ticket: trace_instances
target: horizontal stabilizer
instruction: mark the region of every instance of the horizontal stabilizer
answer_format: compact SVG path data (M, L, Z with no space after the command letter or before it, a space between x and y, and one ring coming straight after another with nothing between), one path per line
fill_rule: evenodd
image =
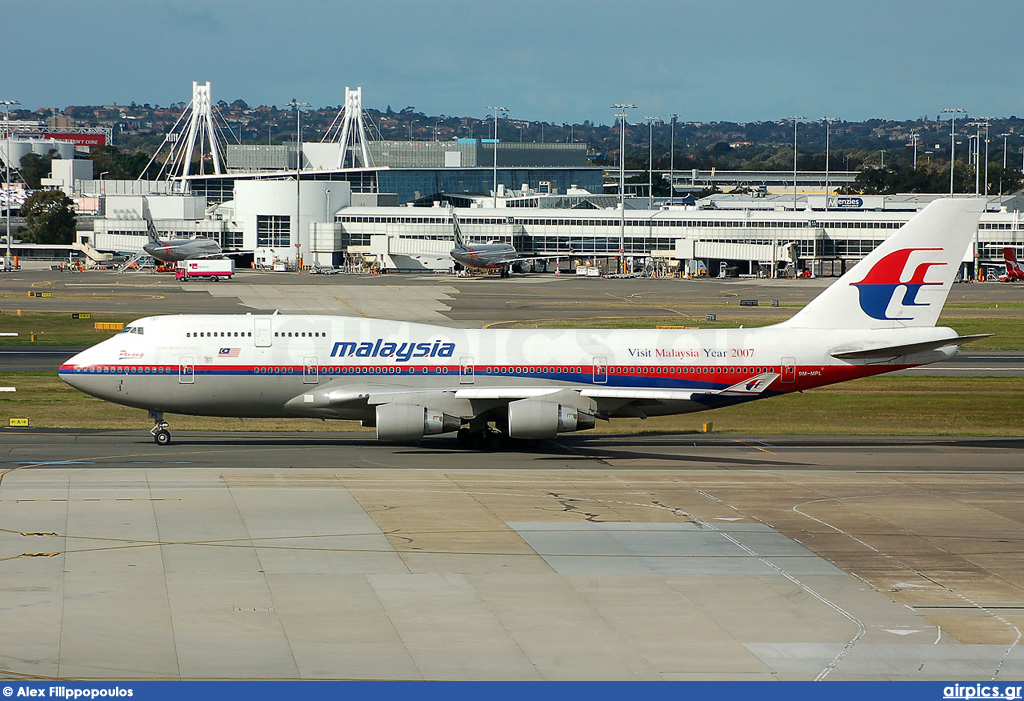
M960 345L983 338L992 336L992 334L975 334L971 335L907 344L881 346L857 349L837 350L832 351L830 355L835 358L845 360L883 358L906 355L933 350L950 345Z
M721 395L758 395L762 393L776 380L780 377L780 373L763 373L714 393Z

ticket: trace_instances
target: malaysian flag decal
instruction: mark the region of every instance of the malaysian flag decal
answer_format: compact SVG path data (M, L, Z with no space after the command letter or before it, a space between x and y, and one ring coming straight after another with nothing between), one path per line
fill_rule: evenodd
M227 358L235 358L239 357L240 352L240 348L220 348L218 355L218 357Z

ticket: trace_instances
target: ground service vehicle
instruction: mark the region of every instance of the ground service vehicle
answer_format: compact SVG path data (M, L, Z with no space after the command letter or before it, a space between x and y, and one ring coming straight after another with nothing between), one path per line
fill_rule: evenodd
M215 282L223 278L230 279L234 272L234 261L230 259L190 259L179 262L175 272L175 279L186 281L195 278L203 278Z

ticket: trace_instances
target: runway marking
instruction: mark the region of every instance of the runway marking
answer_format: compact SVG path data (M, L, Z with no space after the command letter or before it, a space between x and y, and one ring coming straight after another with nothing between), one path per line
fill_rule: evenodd
M620 505L664 510L683 516L696 525L717 533L741 550L771 569L857 626L857 633L852 638L818 676L816 680L823 680L863 637L867 630L863 622L858 618L773 562L755 551L718 526L702 519L682 509L665 505L653 500L649 504L612 500L607 500L591 497L558 497L565 502L580 501L612 505ZM475 496L497 496L506 497L515 496L533 498L543 496L538 494L528 495L509 493L498 493L480 492L463 488L461 492ZM451 490L420 490L376 489L380 492L390 492L397 491L422 493L451 493ZM769 527L771 526L755 517L750 517ZM731 505L726 505L738 513L743 513ZM715 499L712 495L704 492L705 496Z
M815 517L801 510L800 507L826 502L838 502L857 499L868 499L886 497L891 495L867 495L852 497L837 497L812 500L792 506L793 511L830 529L858 543L872 552L889 560L898 566L916 575L964 601L1012 629L1016 633L1016 637L997 664L991 680L996 680L1005 662L1022 637L1022 632L1016 625L982 605L974 601L968 597L907 564L898 558L882 551L854 535L821 519Z
M767 449L770 447L776 447L774 445L759 441L755 444L741 439L732 439L733 442L753 448L762 452L775 455L777 452Z
M780 574L798 585L802 589L832 608L857 626L857 633L844 646L833 659L816 677L815 681L822 681L832 672L842 659L846 657L853 648L866 634L866 627L862 621L832 601L819 594L773 564L774 563L764 562L769 566L778 570ZM708 493L698 490L699 493L728 507L738 514L749 518L772 529L770 524L754 516L746 514L733 505L728 504ZM713 528L713 524L707 524Z
M371 318L371 317L356 307L340 297L335 296L334 299L340 302L354 311L358 314L365 318Z

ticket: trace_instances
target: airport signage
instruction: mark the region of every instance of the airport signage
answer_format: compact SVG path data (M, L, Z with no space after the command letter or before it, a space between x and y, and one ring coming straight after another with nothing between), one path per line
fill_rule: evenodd
M48 131L17 131L19 135L71 143L77 146L86 146L93 147L106 145L106 134L102 133L75 133Z
M25 418L9 418L9 427L29 427L29 419Z
M91 314L89 313L72 313L72 319L91 319Z
M828 198L828 207L831 209L862 209L864 206L864 198L855 196L837 196Z

